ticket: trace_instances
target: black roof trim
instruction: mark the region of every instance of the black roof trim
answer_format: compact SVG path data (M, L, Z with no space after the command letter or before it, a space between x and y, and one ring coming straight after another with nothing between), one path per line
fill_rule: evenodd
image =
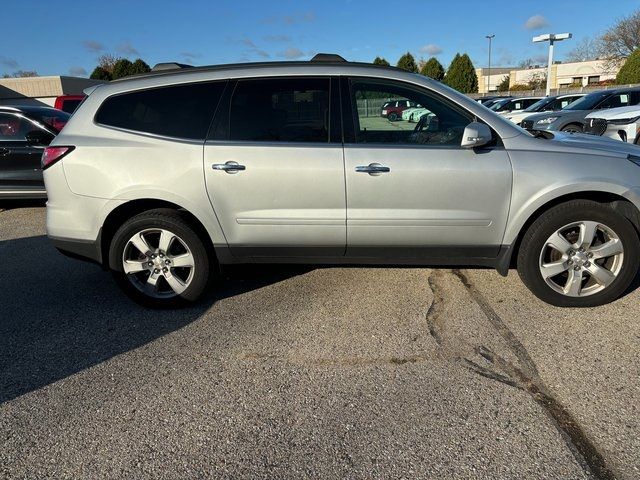
M318 53L309 61L314 62L346 62L348 61L341 56L336 54L334 54L322 53Z
M186 68L193 68L193 66L191 65L184 64L172 62L165 62L163 63L157 63L151 70L151 72L165 71L170 70L178 70Z

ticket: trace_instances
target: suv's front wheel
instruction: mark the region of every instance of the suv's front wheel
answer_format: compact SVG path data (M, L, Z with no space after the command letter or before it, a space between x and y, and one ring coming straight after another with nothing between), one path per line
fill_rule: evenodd
M536 296L552 305L570 307L590 307L608 303L616 299L628 289L637 273L640 254L640 241L637 233L630 221L605 204L587 200L574 200L556 206L543 213L529 228L523 237L518 255L518 272L523 281Z
M119 286L134 300L147 306L158 307L180 306L196 301L206 288L209 276L209 260L205 246L195 231L179 212L166 209L158 209L145 212L135 216L123 224L114 235L110 248L110 263L114 277Z

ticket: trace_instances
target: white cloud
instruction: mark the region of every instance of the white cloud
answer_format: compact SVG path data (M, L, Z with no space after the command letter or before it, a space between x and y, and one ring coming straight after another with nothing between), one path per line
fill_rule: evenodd
M442 53L443 49L439 46L435 44L428 44L426 45L425 45L420 48L420 52L423 53L434 56L439 54Z
M549 26L549 22L547 20L544 16L538 14L530 17L524 24L524 28L528 30L537 30Z

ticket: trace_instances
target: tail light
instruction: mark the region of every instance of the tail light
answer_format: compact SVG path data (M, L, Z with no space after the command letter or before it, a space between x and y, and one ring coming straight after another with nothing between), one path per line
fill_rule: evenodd
M42 155L42 159L41 161L43 171L60 160L69 153L76 148L73 146L54 146L52 147L46 147Z

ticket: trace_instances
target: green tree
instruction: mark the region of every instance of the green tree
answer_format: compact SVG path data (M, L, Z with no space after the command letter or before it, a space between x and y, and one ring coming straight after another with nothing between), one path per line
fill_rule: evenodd
M114 80L120 78L125 77L132 74L133 63L127 59L122 58L115 63L113 68L112 77Z
M616 83L621 84L627 84L640 83L640 48L638 48L628 57L616 76Z
M89 78L99 80L104 80L108 81L112 80L112 77L110 73L104 68L100 66L97 66L93 71L90 76Z
M382 57L377 56L374 60L373 63L374 65L389 66L390 66L389 62L385 59Z
M421 74L439 81L443 80L445 76L445 71L442 65L435 57L431 57L426 63L425 62L420 70Z
M130 69L130 75L141 74L150 72L151 70L150 66L145 62L142 59L138 58L133 63Z
M506 75L503 79L497 86L497 91L500 92L505 92L509 91L510 87L510 76Z
M397 63L397 67L410 72L417 73L418 71L417 65L415 59L412 54L408 52L401 56Z
M446 84L462 93L477 93L478 89L478 79L473 65L468 55L457 53L450 65L444 80Z

